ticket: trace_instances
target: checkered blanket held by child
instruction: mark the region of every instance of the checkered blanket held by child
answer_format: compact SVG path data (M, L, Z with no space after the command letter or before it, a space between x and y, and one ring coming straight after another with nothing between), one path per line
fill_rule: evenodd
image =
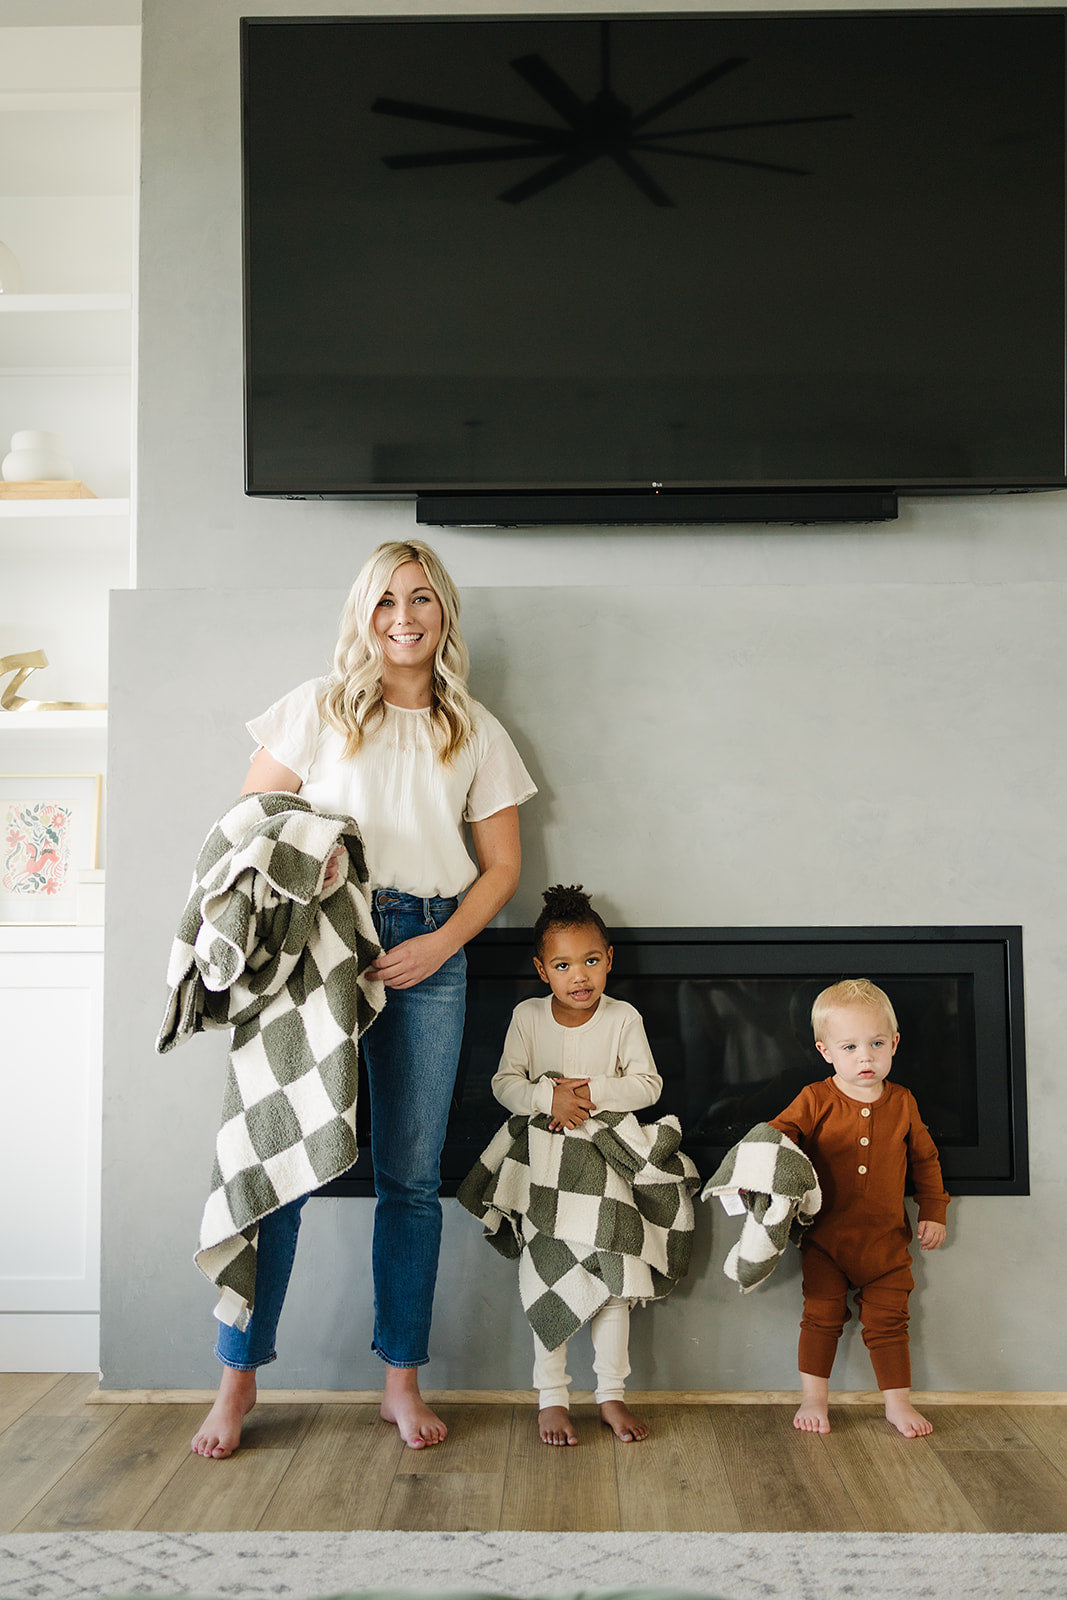
M738 1283L741 1293L748 1293L769 1276L790 1241L799 1245L807 1229L812 1225L821 1205L821 1192L815 1170L810 1160L789 1137L768 1123L758 1123L731 1148L702 1191L701 1199L706 1201L716 1196L736 1199L746 1213L740 1238L730 1251L723 1265L724 1274Z
M244 1330L254 1306L258 1221L345 1171L356 1158L357 1039L384 1006L384 986L366 974L380 950L369 909L368 879L361 836L351 818L316 811L291 792L243 796L218 822L203 845L167 967L171 991L156 1047L162 1054L205 1028L234 1029L211 1190L203 1215L196 1264L223 1291L215 1315ZM326 864L339 844L347 850L347 878L323 897Z
M632 1113L601 1112L565 1133L550 1131L546 1115L512 1116L496 1135L458 1189L459 1202L485 1222L485 1237L505 1256L519 1259L520 1299L533 1330L548 1350L557 1349L612 1297L642 1301L664 1297L684 1275L689 1265L694 1217L692 1197L700 1181L694 1163L680 1150L681 1126L673 1115L642 1126Z

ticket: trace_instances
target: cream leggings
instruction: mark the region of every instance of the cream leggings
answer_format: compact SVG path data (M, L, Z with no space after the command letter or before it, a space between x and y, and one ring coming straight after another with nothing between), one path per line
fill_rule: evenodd
M630 1304L628 1300L611 1298L592 1318L590 1324L594 1355L593 1366L597 1381L595 1396L597 1403L622 1399L625 1391L625 1380L630 1372L628 1357L628 1339ZM534 1353L533 1384L539 1391L539 1407L568 1406L568 1389L571 1381L566 1369L567 1342L549 1352L534 1333Z

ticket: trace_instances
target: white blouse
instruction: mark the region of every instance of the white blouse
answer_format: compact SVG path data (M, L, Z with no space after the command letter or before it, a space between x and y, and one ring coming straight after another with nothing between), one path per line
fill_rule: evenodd
M440 762L430 710L410 710L386 704L384 720L373 729L354 758L344 759L344 738L326 722L319 707L329 680L321 677L300 685L246 725L259 746L302 779L301 795L317 808L346 814L357 821L364 843L372 888L390 887L419 896L457 896L475 880L479 870L466 849L462 823L479 821L533 796L537 791L504 727L479 702L471 701L474 732L449 766Z
M493 1094L514 1115L550 1114L555 1080L549 1073L568 1078L589 1078L589 1096L594 1108L605 1111L635 1111L654 1104L662 1090L662 1080L656 1068L640 1014L631 1004L603 994L592 1016L576 1028L557 1024L551 1012L552 995L521 1001L513 1011L499 1068L491 1083Z

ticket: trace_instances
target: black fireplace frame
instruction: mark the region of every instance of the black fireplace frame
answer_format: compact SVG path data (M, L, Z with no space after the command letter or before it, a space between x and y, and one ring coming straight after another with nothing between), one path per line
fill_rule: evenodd
M936 978L973 1003L959 1025L973 1049L974 1085L967 1092L977 1136L939 1144L947 1189L953 1194L1029 1194L1022 942L1020 926L921 926L912 927L726 928L628 928L613 934L614 962L608 991L641 1006L642 979L682 982L689 979L758 985L759 980L792 981L807 1005L816 989L846 976L869 976L893 997L894 980ZM546 992L531 968L532 934L530 928L488 929L468 945L468 1016L442 1169L442 1194L451 1195L505 1115L488 1092L488 1079L497 1063L511 1006L526 995ZM348 1173L319 1192L325 1195L373 1195L373 1177L368 1148L368 1095L360 1094L360 1157ZM685 1126L684 1145L706 1179L739 1132ZM917 1091L921 1109L936 1139L938 1132L919 1085L908 1081L906 1033L902 1018L902 1041L893 1076ZM671 1101L670 1078L652 1041L665 1082L664 1095L648 1117L682 1109ZM826 1076L828 1069L811 1044L808 1082ZM794 1087L775 1108L781 1110L796 1091Z

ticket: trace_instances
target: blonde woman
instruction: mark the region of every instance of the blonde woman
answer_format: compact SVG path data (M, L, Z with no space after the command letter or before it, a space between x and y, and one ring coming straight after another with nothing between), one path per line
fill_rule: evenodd
M381 1413L413 1449L440 1443L448 1430L419 1395L418 1367L426 1362L440 1239L439 1166L463 1028L466 965L463 946L502 908L517 888L520 864L518 806L536 790L503 726L467 693L468 654L458 627L459 598L451 578L429 546L414 541L384 543L369 557L347 598L330 678L307 681L247 725L258 746L242 792L298 792L314 806L355 817L364 840L372 890L372 910L383 953L373 968L387 988L387 1006L362 1041L369 1086L376 1194L373 1247L375 1314L373 1349L387 1365ZM275 1331L292 1265L304 1196L260 1223L255 1310L245 1332L222 1324L215 1352L225 1368L214 1406L191 1445L194 1452L219 1459L233 1453L256 1395L256 1368L275 1358ZM464 825L469 827L476 863L465 848Z

